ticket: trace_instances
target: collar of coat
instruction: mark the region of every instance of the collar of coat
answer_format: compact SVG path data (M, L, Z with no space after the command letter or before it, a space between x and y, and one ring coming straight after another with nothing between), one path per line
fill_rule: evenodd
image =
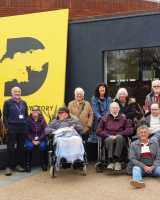
M134 145L141 146L141 142L139 139L133 142L136 144ZM156 143L156 142L150 139L149 139L148 143L149 145L152 144Z

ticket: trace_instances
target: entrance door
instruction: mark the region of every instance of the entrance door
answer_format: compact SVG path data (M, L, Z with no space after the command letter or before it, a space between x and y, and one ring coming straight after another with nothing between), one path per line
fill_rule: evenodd
M119 87L124 87L128 90L129 94L131 97L135 97L137 101L140 105L144 105L144 101L145 97L150 91L151 85L151 81L155 79L159 79L160 77L160 47L155 47L153 48L143 48L123 50L108 51L104 51L104 79L106 84L107 82L109 89L109 91L112 97L114 98L117 91Z

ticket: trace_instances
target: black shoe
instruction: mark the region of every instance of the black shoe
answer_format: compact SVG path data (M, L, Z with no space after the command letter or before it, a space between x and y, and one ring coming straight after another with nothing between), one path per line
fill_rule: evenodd
M41 166L42 170L43 171L47 171L47 165L43 165Z
M78 159L74 161L73 166L74 169L82 168L83 166L83 161L79 159Z
M67 163L67 161L63 156L60 160L60 164L61 162L62 164Z
M62 157L60 160L60 162L62 166L62 168L66 169L71 167L71 163L68 163L66 158Z
M26 168L26 172L31 172L31 166L30 165L26 165L25 170Z

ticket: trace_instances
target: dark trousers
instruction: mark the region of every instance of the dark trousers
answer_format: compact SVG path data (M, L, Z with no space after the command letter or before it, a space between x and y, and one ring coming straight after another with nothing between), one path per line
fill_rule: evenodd
M17 165L21 165L23 168L24 164L24 142L25 134L22 132L17 132L9 130L8 132L7 139L7 145L8 161L8 167L13 168Z
M121 135L117 135L116 139L114 139L111 137L107 137L104 141L105 147L107 151L107 155L109 159L111 159L118 158L116 159L120 160L122 153L123 147L124 149L125 142L125 138Z

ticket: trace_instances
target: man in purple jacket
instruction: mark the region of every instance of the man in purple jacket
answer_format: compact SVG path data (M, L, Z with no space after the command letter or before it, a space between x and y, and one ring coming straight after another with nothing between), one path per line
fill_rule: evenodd
M110 104L110 113L105 115L101 120L98 126L97 131L97 135L101 137L104 141L104 144L107 151L107 155L109 163L107 167L107 169L118 171L119 171L122 169L121 162L122 151L126 144L126 140L127 136L131 135L133 131L132 125L131 124L127 119L124 114L119 114L120 108L118 104L119 103L114 102Z

